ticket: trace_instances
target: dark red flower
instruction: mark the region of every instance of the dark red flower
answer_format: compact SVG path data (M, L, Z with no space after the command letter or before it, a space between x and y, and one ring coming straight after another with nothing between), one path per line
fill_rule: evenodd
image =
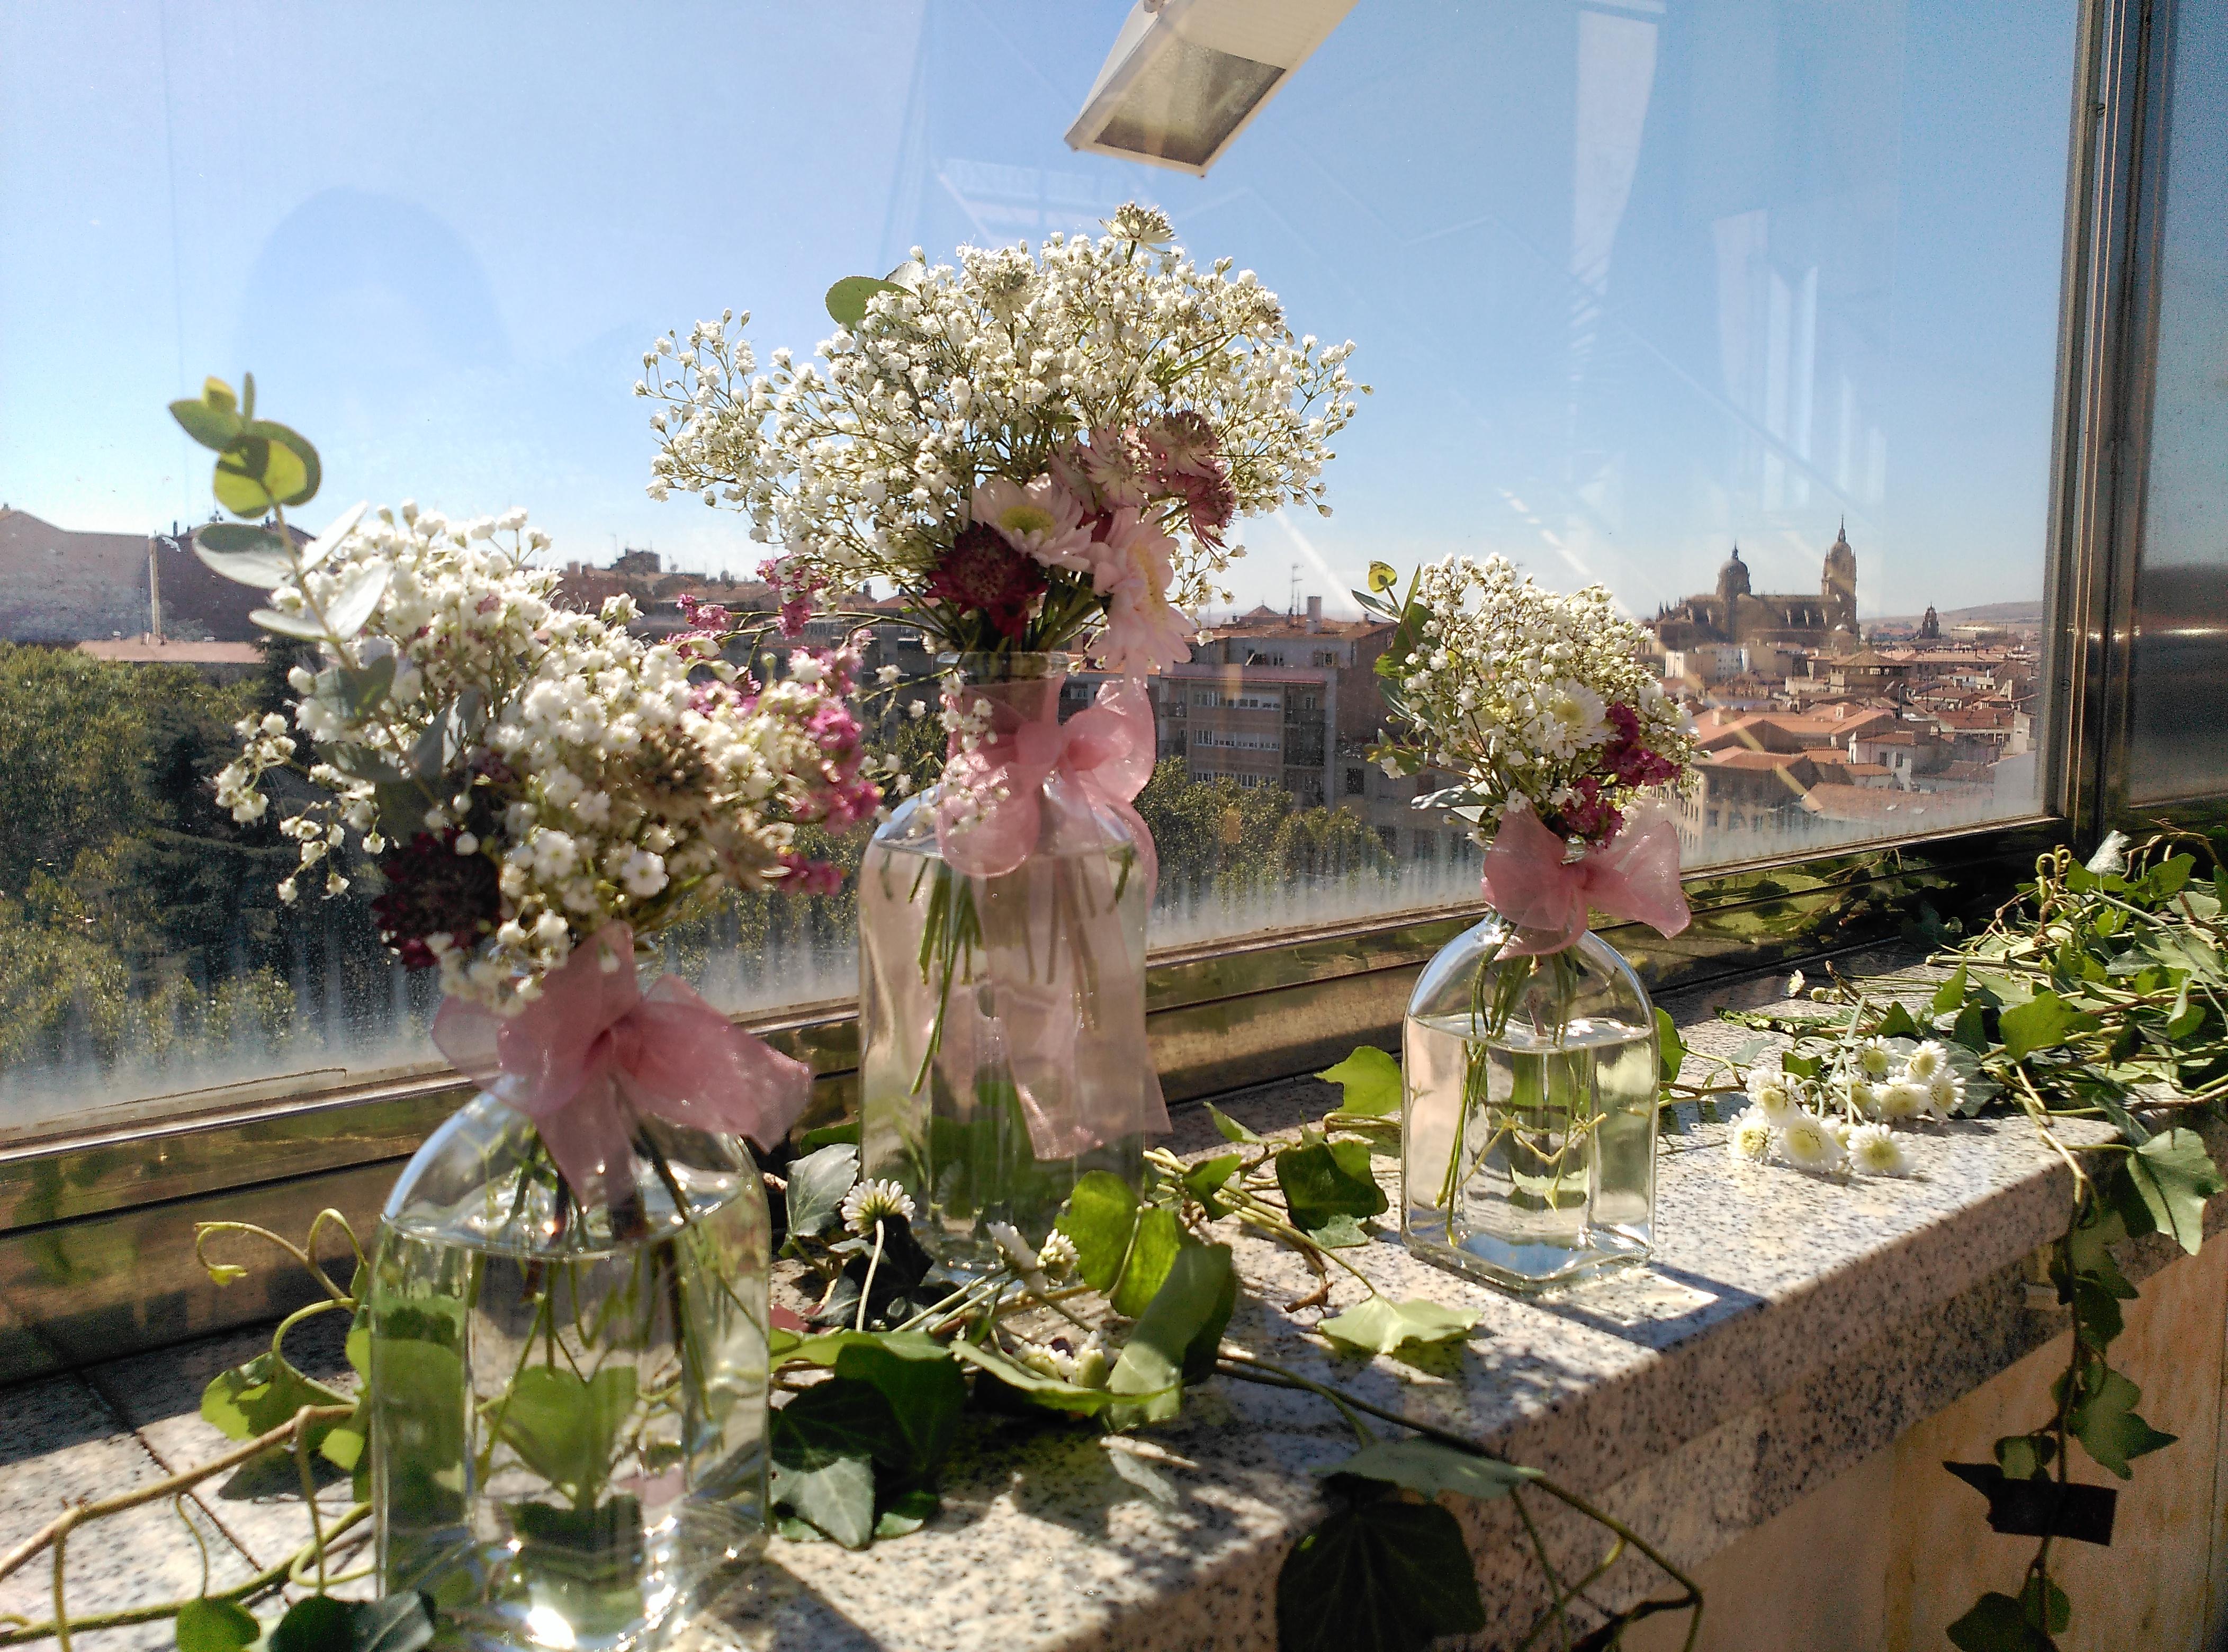
M927 580L926 593L930 598L963 610L982 611L1007 638L1018 637L1026 628L1031 604L1047 589L1048 581L1042 567L1024 553L1014 549L993 528L975 523L962 530Z
M439 834L422 831L381 857L378 864L387 887L369 904L383 940L394 949L407 969L434 967L439 958L427 943L432 936L447 934L459 949L470 948L491 930L501 912L497 868L484 854L458 855L454 847L458 832L451 828Z

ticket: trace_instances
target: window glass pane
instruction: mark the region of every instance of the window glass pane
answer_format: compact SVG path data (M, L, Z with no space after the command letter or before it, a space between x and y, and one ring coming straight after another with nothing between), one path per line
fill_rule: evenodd
M122 1108L190 1109L291 1085L427 1066L431 983L386 958L357 885L341 900L278 903L285 846L218 815L205 788L240 716L278 704L286 661L257 648L244 590L207 576L182 541L208 510L206 464L163 412L208 373L256 372L263 407L320 444L328 483L312 514L412 496L457 517L528 506L581 603L631 589L656 627L688 590L746 605L761 552L733 513L645 496L653 438L632 387L654 336L734 306L761 355L823 338L828 284L957 247L1090 231L1125 199L1159 204L1192 253L1258 270L1300 331L1359 341L1355 374L1376 386L1328 474L1335 515L1259 519L1207 641L1156 689L1162 769L1143 800L1166 867L1155 941L1174 945L1476 899L1478 848L1367 760L1383 635L1348 598L1367 564L1499 552L1556 589L1600 580L1650 630L1668 688L1693 704L1713 759L1682 804L1689 864L1728 864L2033 813L2039 599L2074 8L2072 0L1529 0L1359 6L1296 72L1165 88L1236 125L1231 99L1274 93L1204 179L1065 146L1127 9L1121 0L947 0L863 7L209 9L121 0L0 16L0 1135ZM669 941L671 962L727 1006L797 1006L851 990L850 906L746 899ZM928 682L919 635L888 624L874 656Z
M2202 7L2176 9L2151 449L2138 584L2128 802L2137 804L2228 792L2228 730L2218 713L2228 695L2228 486L2224 486L2222 454L2228 451L2228 250L2221 234L2228 217L2228 156L2218 116L2228 97L2228 20Z

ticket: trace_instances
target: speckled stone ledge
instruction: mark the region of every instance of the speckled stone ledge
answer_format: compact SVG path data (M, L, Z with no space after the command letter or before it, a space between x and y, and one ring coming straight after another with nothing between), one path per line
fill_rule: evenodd
M2028 1303L2033 1253L2063 1231L2071 1186L2065 1169L2019 1118L1956 1124L1915 1137L1917 1174L1905 1181L1838 1183L1732 1162L1721 1149L1726 1126L1689 1117L1661 1162L1655 1265L1541 1303L1515 1301L1416 1261L1388 1234L1347 1255L1389 1292L1478 1308L1482 1319L1466 1344L1403 1359L1340 1356L1312 1329L1360 1294L1340 1275L1327 1305L1291 1309L1317 1283L1296 1256L1226 1226L1248 1287L1230 1336L1260 1355L1535 1465L1629 1523L1682 1565L1696 1565L2049 1340L2064 1321ZM1073 1652L1273 1649L1275 1577L1293 1540L1323 1512L1311 1470L1341 1460L1352 1438L1328 1405L1308 1394L1223 1380L1193 1392L1179 1424L1119 1439L1059 1423L970 1421L945 1477L944 1509L926 1532L854 1555L829 1544L776 1543L688 1638L701 1652ZM0 1549L21 1539L73 1497L144 1482L208 1444L192 1412L207 1373L252 1353L253 1332L0 1393ZM197 1566L160 1527L176 1515L150 1508L145 1520L72 1557L73 1596L82 1610L123 1605L191 1588ZM1512 1646L1546 1601L1529 1539L1508 1503L1461 1505L1489 1619L1475 1647ZM189 1506L222 1582L271 1562L299 1541L300 1508L227 1484ZM1225 1110L1264 1133L1295 1130L1335 1102L1330 1087L1301 1079L1220 1098ZM1713 1018L1718 1006L1775 999L1777 978L1669 999L1693 1050L1729 1055L1753 1036ZM1539 1534L1558 1569L1583 1571L1600 1556L1600 1531L1537 1499ZM1650 1566L1627 1559L1594 1591L1614 1606L1666 1590ZM1222 1148L1202 1109L1181 1110L1175 1146L1194 1156ZM167 1630L150 1626L82 1638L81 1652L168 1645ZM44 1572L0 1585L0 1612L40 1613ZM2128 1247L2122 1265L2138 1280L2177 1253L2156 1239ZM343 1371L337 1346L322 1350L321 1374Z
M2063 1320L2028 1303L2033 1256L2064 1230L2071 1183L2063 1166L2020 1118L1958 1123L1916 1137L1917 1174L1905 1181L1839 1182L1729 1160L1724 1126L1690 1117L1661 1163L1654 1265L1535 1303L1506 1297L1417 1261L1389 1234L1349 1256L1386 1291L1479 1308L1478 1330L1463 1348L1407 1359L1341 1357L1309 1330L1361 1293L1343 1279L1326 1308L1283 1311L1316 1284L1297 1258L1226 1223L1249 1286L1230 1336L1267 1359L1473 1438L1500 1454L1538 1467L1629 1522L1682 1565L1697 1564L2050 1339ZM1275 1578L1292 1540L1322 1513L1309 1472L1346 1456L1352 1438L1327 1404L1304 1394L1226 1380L1188 1397L1183 1421L1129 1442L1067 1430L984 1432L955 1460L932 1533L852 1555L829 1545L778 1544L757 1580L730 1596L703 1641L774 1652L870 1648L895 1652L1273 1648ZM1462 1506L1489 1616L1476 1647L1513 1645L1546 1602L1527 1536L1508 1503ZM1336 1101L1330 1088L1303 1079L1225 1098L1224 1109L1263 1132L1294 1129ZM1753 1036L1713 1018L1719 1005L1776 998L1776 982L1669 1001L1695 1050L1729 1054ZM1533 1511L1557 1567L1585 1570L1600 1554L1600 1531L1538 1499ZM1628 1559L1596 1591L1615 1606L1667 1590L1660 1572ZM1200 1115L1179 1121L1178 1150L1201 1155L1223 1145ZM2174 1254L2154 1242L2129 1248L2128 1270L2140 1278Z

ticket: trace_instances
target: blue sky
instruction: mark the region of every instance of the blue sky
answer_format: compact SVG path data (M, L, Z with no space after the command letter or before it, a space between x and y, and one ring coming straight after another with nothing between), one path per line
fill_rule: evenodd
M1304 330L1358 341L1355 372L1375 386L1330 473L1335 517L1250 524L1239 594L1283 605L1291 581L1335 599L1367 561L1501 550L1559 586L1601 577L1634 609L1706 586L1737 536L1763 590L1815 589L1820 554L1846 514L1867 613L2039 596L2074 9L2071 0L1364 0L1206 180L1069 151L1061 140L1127 8L1125 0L848 0L842 5L294 4L84 0L0 9L0 498L67 526L134 531L206 512L206 470L162 410L207 374L256 370L263 408L319 443L328 492L308 513L410 495L458 515L527 504L566 554L605 560L617 541L704 568L753 560L737 518L643 496L651 437L631 387L650 337L729 305L753 311L752 341L807 349L829 330L819 295L839 275L880 272L906 250L1083 227L1133 195L1166 207L1191 250L1256 268Z

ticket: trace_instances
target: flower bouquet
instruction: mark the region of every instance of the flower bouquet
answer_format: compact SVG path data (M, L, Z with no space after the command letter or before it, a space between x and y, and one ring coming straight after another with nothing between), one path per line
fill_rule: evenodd
M1657 1066L1654 1015L1636 976L1588 926L1589 907L1675 934L1687 924L1674 823L1642 795L1682 778L1693 752L1681 714L1640 661L1639 634L1598 586L1565 598L1540 589L1500 559L1452 559L1420 570L1403 602L1392 601L1392 571L1377 565L1363 601L1399 627L1378 665L1394 731L1372 752L1393 774L1446 771L1457 783L1416 800L1418 807L1445 807L1488 837L1482 891L1492 912L1428 965L1411 1001L1405 1029L1404 1233L1419 1254L1495 1283L1534 1289L1646 1254L1652 1245Z
M759 1173L743 1137L775 1143L806 1100L810 1072L745 1034L675 976L642 984L634 940L699 910L722 890L822 882L792 846L798 822L847 825L878 807L845 694L849 656L797 652L784 680L762 682L726 661L727 616L700 608L692 630L654 645L629 635L624 598L590 615L561 608L522 512L458 523L417 509L349 510L306 545L285 529L284 509L315 490L288 487L270 452L311 451L292 432L260 435L216 384L180 418L232 463L272 479L235 512L274 511L277 527L215 524L196 535L204 561L270 592L258 622L317 651L291 671L295 710L242 724L243 751L217 778L219 798L243 822L265 814L284 770L299 864L281 893L313 877L338 894L351 837L378 863L374 917L405 964L439 969L446 989L433 1041L482 1092L426 1143L389 1197L363 1297L372 1494L385 1588L424 1590L475 1636L579 1648L621 1646L673 1617L695 1586L761 1534L765 1504L770 1226Z
M887 279L839 281L828 297L839 329L805 365L778 349L765 375L724 317L658 342L639 393L660 400L652 495L683 490L748 512L789 627L862 588L884 587L944 650L948 764L936 786L902 805L876 835L861 868L862 1145L867 1174L898 1181L919 1206L914 1230L941 1263L964 1271L995 1265L994 1222L1040 1242L1078 1175L1098 1168L1136 1181L1143 1135L1167 1124L1144 1034L1144 926L1156 875L1151 837L1130 805L1156 760L1153 711L1140 676L1188 659L1193 618L1238 551L1226 535L1239 515L1322 500L1328 440L1354 413L1346 347L1291 336L1276 297L1226 259L1203 270L1171 246L1165 217L1130 205L1097 238L1053 236L1040 248L963 249L957 268L914 260ZM1062 722L1063 681L1080 655L1111 674L1090 707Z

